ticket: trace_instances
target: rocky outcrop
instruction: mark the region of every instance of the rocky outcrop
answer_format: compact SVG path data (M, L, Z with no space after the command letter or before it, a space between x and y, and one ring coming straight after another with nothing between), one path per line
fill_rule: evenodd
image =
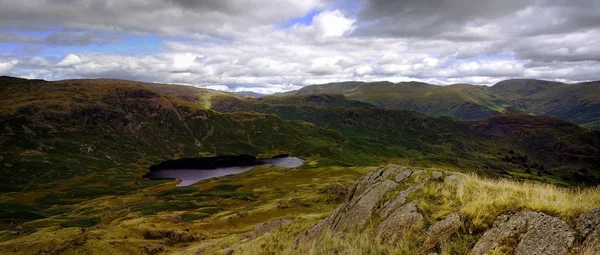
M400 190L398 187L415 174L423 174L428 171L413 171L402 166L395 166L387 168L381 168L364 176L354 183L348 190L345 201L326 219L301 234L297 239L296 243L309 240L313 240L327 231L336 233L360 226L364 226L371 221L380 222L375 229L376 235L380 236L382 241L389 241L399 234L408 229L423 228L423 216L418 212L416 202L407 203L407 197L412 193L423 188L430 178L425 178L419 183ZM397 192L396 196L389 200L389 195Z
M424 218L422 214L418 212L416 205L417 205L416 200L409 203L398 208L390 215L376 227L375 232L379 237L382 242L389 242L393 241L406 231L409 231L418 229L422 229L424 224Z
M581 254L589 255L594 254L600 254L600 207L591 211L580 216L578 220L576 228L579 233L582 242L578 252Z
M473 247L461 247L460 253L467 253L472 255L503 254L527 255L548 254L600 254L600 208L581 215L574 226L572 226L558 218L536 211L507 212L497 217L492 227L482 232L470 233L465 226L470 222L468 217L460 215L458 208L450 209L442 220L432 222L431 215L424 214L438 201L420 201L429 196L428 192L435 191L444 185L459 189L464 177L461 173L446 171L411 170L405 167L396 167L381 168L362 177L349 188L345 200L329 217L303 232L297 237L295 247L301 243L317 240L326 232L336 235L353 230L368 231L383 244L396 245L402 241L415 242L419 253L423 254L452 253L456 252L456 244L466 240L477 240ZM462 237L470 236L466 239L458 239ZM422 192L427 187L431 189Z
M288 225L292 222L292 220L288 218L282 218L284 219L279 219L267 222L261 223L255 226L255 228L251 237L252 238L254 238L258 236L269 232L275 229Z
M566 223L554 217L538 212L520 212L512 214L507 214L499 216L495 222L493 227L485 232L475 245L469 254L475 255L484 254L490 254L496 252L504 254L527 255L558 254L568 254L575 240L575 233L571 227Z
M429 228L425 242L423 243L422 250L427 251L433 249L437 246L443 246L446 241L450 239L452 234L456 233L458 231L462 224L460 217L457 213L455 213L448 216L443 220L437 222Z

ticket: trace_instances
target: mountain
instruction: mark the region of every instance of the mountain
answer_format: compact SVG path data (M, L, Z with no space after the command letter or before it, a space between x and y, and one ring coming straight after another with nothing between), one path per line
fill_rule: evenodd
M346 82L307 86L299 90L287 92L275 96L314 94L324 93L333 94L344 94L348 99L356 100L387 108L413 110L436 116L448 116L465 120L486 118L504 113L516 113L551 116L572 122L593 129L600 129L600 82L592 82L573 84L535 80L517 80L505 80L491 87L462 84L439 86L416 82L402 82L398 83L384 82Z
M303 96L284 96L271 103L268 98L260 99L243 99L224 96L213 97L211 105L213 109L222 112L257 112L276 115L287 120L300 120L309 122L321 127L342 132L353 146L369 148L360 150L391 158L398 157L407 157L422 164L440 164L457 165L474 169L486 169L497 174L537 172L542 164L553 169L549 171L554 178L565 180L581 179L579 169L598 169L600 162L596 159L600 154L600 132L593 132L562 120L539 116L504 114L481 120L461 121L445 117L431 117L417 112L382 108L370 106L356 107L351 99L342 104L340 96L330 108L322 105L298 104L297 102L312 101L314 97L330 97L327 95L307 95ZM572 167L580 163L580 167ZM290 104L281 104L286 101Z
M347 141L339 132L320 128L305 122L285 121L275 116L252 113L223 114L210 109L210 97L226 94L216 91L185 86L162 85L118 80L96 79L92 80L71 80L43 83L16 83L3 85L0 89L0 157L3 166L0 170L5 179L0 186L3 191L28 189L43 183L93 173L104 175L116 166L129 165L139 161L158 161L172 158L217 155L247 154L273 156L286 153L305 157L319 153L325 155L330 147L342 146Z
M91 79L48 81L0 77L0 85L0 201L0 254L79 254L83 253L134 254L176 253L207 254L279 254L378 253L435 252L461 254L473 250L488 251L478 242L502 244L501 249L523 249L532 243L560 243L563 249L587 249L587 236L597 230L579 226L595 218L594 209L600 206L597 189L588 187L600 183L600 133L556 118L521 114L498 114L486 119L466 120L432 116L414 111L386 108L339 94L320 93L256 98L189 86L169 85L110 79ZM263 158L284 154L304 158L304 165L294 168L264 165L243 173L202 180L190 186L176 188L177 180L150 180L142 178L153 165L173 159L242 154ZM390 205L389 213L423 218L405 241L396 246L381 243L371 228L391 219L381 212ZM496 231L493 222L500 220L536 223L527 228L519 225L517 235L494 240L487 231ZM436 242L427 241L426 225L437 228L451 215L460 219L460 227ZM398 95L403 91L428 89L426 84L405 83L395 86ZM553 223L569 243L544 241L546 237L556 237L548 228ZM388 82L366 89L386 91ZM357 229L344 228L347 222L355 222ZM543 233L534 240L527 238L537 231ZM461 91L462 85L455 85L450 92ZM331 245L322 245L319 240L332 240ZM329 218L341 222L338 230ZM345 234L332 236L327 231ZM349 92L355 84L345 86ZM512 229L502 224L499 229ZM404 208L405 202L415 206Z
M256 97L261 97L266 95L258 93L251 91L240 91L238 92L234 92L235 94L247 96Z

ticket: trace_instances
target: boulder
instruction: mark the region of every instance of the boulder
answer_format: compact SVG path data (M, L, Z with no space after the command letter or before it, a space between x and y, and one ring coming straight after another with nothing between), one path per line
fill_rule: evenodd
M588 212L583 214L579 217L577 221L576 228L581 238L582 242L578 252L581 254L600 254L600 207Z
M419 190L423 188L428 181L430 179L425 179L422 183L416 184L405 189L398 194L395 198L391 200L386 202L383 208L380 213L381 218L382 217L386 217L405 203L407 199L410 194Z
M416 205L417 205L417 201L413 201L404 205L393 211L393 213L378 225L375 230L375 234L380 238L381 242L388 242L393 241L399 237L405 232L423 228L424 223L424 219L423 215L418 212Z
M282 218L284 219L279 219L267 222L261 223L255 226L254 232L253 232L252 236L253 238L281 227L288 225L292 222L292 220L288 218Z
M443 180L443 174L440 172L434 171L431 176L431 180L439 181Z
M429 228L427 234L426 239L423 245L422 250L427 251L432 249L439 245L439 246L443 246L445 241L449 240L453 234L457 232L460 227L461 227L462 223L458 214L455 213L448 216L443 220L437 222Z
M575 234L569 225L563 221L540 212L517 212L519 213L501 215L496 220L493 227L485 232L469 253L474 255L498 253L521 255L563 254L567 254L573 245Z
M344 202L327 218L314 226L308 229L298 236L296 243L306 240L313 240L319 237L327 230L334 232L340 232L358 226L364 225L370 220L373 213L376 208L382 201L387 193L395 189L398 184L394 181L386 179L390 175L384 175L386 168L380 168L375 171L365 175L358 180L348 189L348 193Z
M412 170L408 169L401 172L396 175L394 180L399 183L404 181L410 177L412 173Z

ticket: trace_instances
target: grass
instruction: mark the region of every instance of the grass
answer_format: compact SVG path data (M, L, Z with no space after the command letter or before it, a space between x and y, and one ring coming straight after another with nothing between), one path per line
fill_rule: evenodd
M500 127L515 130L517 134L542 134L513 140L508 135L484 130L475 134L473 129L496 125L492 122L463 122L445 118L432 118L415 112L388 110L371 107L357 108L360 104L340 98L312 98L296 108L282 103L275 105L258 105L265 114L246 112L218 112L218 98L235 96L224 93L179 86L144 84L110 80L74 80L38 86L1 86L0 98L0 132L0 172L6 180L0 185L0 245L0 253L9 253L17 247L24 254L34 254L46 247L66 248L75 253L92 250L140 251L145 245L140 229L184 229L207 238L201 245L214 245L207 253L223 250L239 242L239 235L251 232L256 224L283 217L292 217L295 222L287 228L245 243L257 253L286 253L299 232L316 223L334 209L342 195L318 191L333 184L348 186L360 176L383 163L398 163L424 167L452 167L467 170L480 169L483 163L502 168L504 176L528 177L517 164L501 161L497 154L512 149L529 156L531 163L553 161L556 167L545 165L551 172L535 178L542 181L564 180L564 185L578 183L570 171L581 173L584 179L597 173L593 157L597 151L598 134L573 127L554 126L553 122L522 125ZM413 195L430 198L419 205L429 224L457 210L468 217L474 229L479 230L489 225L495 216L505 210L539 210L571 222L580 213L598 204L598 191L558 188L550 185L500 181L467 176L459 188L428 186L420 193ZM259 167L242 174L203 181L188 187L176 188L173 181L148 181L141 178L149 166L172 158L248 153L265 157L286 153L307 158L307 164L297 169ZM328 245L305 244L301 250L313 254L326 254L330 252L378 254L411 250L416 241L392 248L373 243L374 238L358 233L324 237ZM458 247L469 247L473 236L461 233L446 252L462 254ZM537 157L539 147L558 141L565 152L555 154L546 150ZM91 239L84 248L68 246L79 235ZM180 251L184 246L164 247L167 252ZM73 227L92 227L85 235ZM334 101L331 108L320 103L330 99ZM514 116L505 118L507 123L520 120ZM491 176L495 170L481 170ZM356 247L343 248L353 243Z
M516 181L504 179L492 179L484 178L473 175L467 175L457 188L455 198L460 204L460 212L472 219L474 227L485 227L490 225L493 218L505 210L530 210L539 211L559 218L572 224L580 214L600 206L600 187L590 188L567 188L549 184Z
M410 195L408 200L419 199L418 208L425 218L425 228L453 213L458 212L467 224L451 236L439 250L437 254L467 254L484 230L490 227L496 217L507 211L533 210L545 213L559 218L572 225L581 214L600 206L600 188L570 188L549 184L525 182L506 179L492 179L470 174L461 174L452 182L436 182L428 184L421 190ZM327 233L311 242L301 243L293 250L295 239L300 232L318 222L323 218L310 218L301 216L293 221L294 223L275 231L271 234L260 237L243 244L238 254L422 254L420 248L424 238L423 232L411 231L404 233L391 245L381 243L370 226L365 229L348 231L343 233Z

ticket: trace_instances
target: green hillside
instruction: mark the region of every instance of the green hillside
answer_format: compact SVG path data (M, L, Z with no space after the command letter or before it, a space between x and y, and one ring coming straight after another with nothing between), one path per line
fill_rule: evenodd
M396 157L405 158L426 166L452 165L464 168L477 169L485 169L488 174L537 178L546 174L548 178L565 181L583 180L582 175L590 169L598 169L600 152L600 133L590 131L562 120L546 117L523 115L498 115L488 119L472 121L460 121L444 117L431 117L417 112L373 107L330 107L289 104L272 104L259 99L242 99L224 96L213 97L211 105L216 111L233 112L257 112L275 114L283 119L307 121L328 129L340 130L357 149L390 158ZM283 101L290 97L297 101L299 96L285 96L278 100ZM314 97L319 95L307 95L306 97Z
M338 94L312 94L255 98L201 88L106 79L70 80L52 82L1 77L0 82L0 171L4 179L0 186L0 252L8 254L125 254L140 253L223 254L235 249L235 255L263 250L278 254L288 254L295 238L328 215L346 198L347 189L352 183L381 165L395 164L428 170L427 175L440 171L452 175L463 172L492 177L494 181L465 176L465 184L482 186L484 192L503 191L501 198L472 201L475 197L455 194L453 188L436 191L435 180L427 193L414 193L421 198L420 210L428 217L427 224L434 224L441 210L459 211L478 226L477 232L462 233L468 240L452 240L461 250L470 249L492 219L507 210L533 209L556 214L560 219L571 220L597 205L597 199L585 204L574 203L555 211L552 202L539 203L522 197L523 192L534 198L542 193L551 196L577 196L578 200L599 194L597 189L580 187L597 185L600 181L600 133L555 118L517 114L501 114L485 119L465 121L447 117L436 117L413 111L384 108ZM176 180L147 180L142 177L152 165L171 159L234 154L248 154L260 157L288 154L306 159L304 165L294 168L262 166L240 174L208 179L186 187L176 187ZM480 87L454 85L433 94L452 94L464 99L466 95L489 104L496 103L494 97L485 98ZM270 239L254 238L264 232L253 233L255 226L285 217L293 218L293 223ZM407 83L395 87L399 94L407 90L415 91L423 88L423 84ZM343 246L367 252L373 240L367 238L365 246ZM327 253L330 248L315 249L300 243L299 254L308 249ZM475 211L482 204L489 210L484 215ZM368 89L385 91L386 82ZM392 249L378 246L382 252ZM585 193L572 191L573 186ZM513 180L497 182L498 178Z
M299 90L278 94L278 96L326 93L333 94L343 94L349 99L356 100L387 108L413 110L436 116L447 116L465 120L486 118L504 113L516 113L551 116L593 129L599 129L600 115L599 105L600 95L600 83L596 82L573 84L535 80L526 80L509 80L503 81L491 87L460 84L445 86L437 86L429 84L416 82L402 82L398 83L384 82L346 82L307 86Z

